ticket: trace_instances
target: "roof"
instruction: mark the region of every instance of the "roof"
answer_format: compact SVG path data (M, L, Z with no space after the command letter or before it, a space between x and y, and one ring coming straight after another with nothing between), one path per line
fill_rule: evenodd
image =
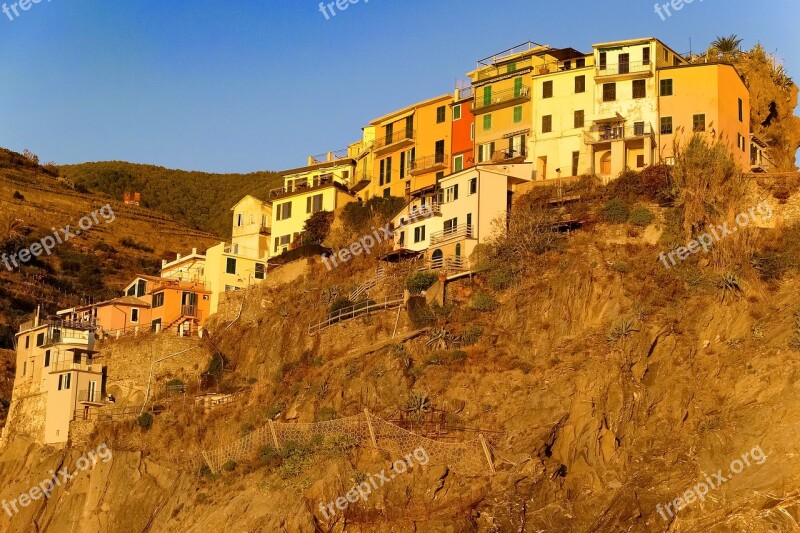
M322 170L328 168L334 168L342 166L352 166L356 164L355 160L352 158L344 158L335 161L325 162L307 166L281 171L280 174L283 177L294 174L296 174L313 170Z
M720 66L731 67L744 84L745 81L743 75L739 72L735 65L731 63L723 61L709 61L711 62L696 63L692 63L677 65L673 65L662 67L658 70L672 70L693 68L697 67Z
M445 100L452 99L453 95L449 93L418 102L375 119L369 123L374 126L393 118L414 111L418 108L434 103Z
M77 306L72 310L75 312L96 307L111 305L122 305L134 307L150 307L150 304L136 297L128 296L121 297L96 303L79 306Z
M624 40L607 42L594 44L592 48L598 48L614 46L630 46L638 44L642 44L656 41L676 55L683 58L683 55L678 53L659 39L651 36L652 37L646 37Z
M272 205L267 201L250 194L247 194L237 202L236 203L231 209L231 211L234 211L236 207L248 199L252 199L266 205Z

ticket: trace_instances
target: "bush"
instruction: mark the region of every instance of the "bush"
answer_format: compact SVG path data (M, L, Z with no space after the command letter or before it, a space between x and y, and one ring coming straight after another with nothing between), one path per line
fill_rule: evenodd
M512 267L506 264L502 264L490 270L487 277L488 285L494 290L504 290L513 285L516 280L516 275Z
M654 217L653 213L646 208L642 207L637 207L631 211L628 220L628 222L636 226L645 227L649 226L653 221L655 217Z
M144 412L137 417L136 421L139 426L143 429L149 429L152 425L153 421L153 417L149 412Z
M272 467L280 465L281 461L281 456L280 452L271 446L266 445L261 447L259 451L259 463L263 466L270 466Z
M228 472L230 472L234 471L237 465L238 464L234 461L230 460L223 464L222 469Z
M331 407L327 406L320 409L316 414L314 420L316 422L330 421L337 418L337 414L336 410Z
M304 234L309 242L317 243L321 243L328 237L334 218L334 213L329 211L320 211L313 214L305 221L304 228Z
M418 272L407 277L405 285L408 290L413 293L418 293L428 289L438 281L438 275L431 272Z
M120 240L120 244L124 247L150 253L154 252L154 249L144 244L140 243L129 237L126 237Z
M424 297L412 297L408 303L408 314L412 323L415 328L421 328L430 324L435 320L435 316L433 312L427 304Z
M332 315L339 311L353 307L353 302L346 297L339 297L331 303L329 309L329 313Z
M275 419L279 414L283 412L284 408L284 404L280 403L276 403L271 406L266 410L265 415L269 420Z
M495 297L487 292L481 290L476 293L473 298L472 303L473 307L477 310L486 312L494 310L498 305L498 303Z
M346 204L342 210L341 215L344 226L356 232L363 233L370 233L370 226L377 218L377 223L381 225L389 222L405 207L406 203L405 199L397 197L373 197L365 203L357 202L353 202Z
M18 200L24 201L25 199L24 195L22 195L19 191L15 191L13 194L13 199Z
M671 186L671 174L670 167L662 162L645 168L641 173L641 178L640 186L641 194L651 200L657 202L661 205L666 205L670 204L674 201L674 197Z
M469 326L465 332L462 337L462 346L470 346L476 344L480 338L482 334L481 328L473 324Z
M615 223L623 223L627 221L630 214L630 210L627 204L622 200L618 198L614 198L605 204L603 211L603 216L605 220Z

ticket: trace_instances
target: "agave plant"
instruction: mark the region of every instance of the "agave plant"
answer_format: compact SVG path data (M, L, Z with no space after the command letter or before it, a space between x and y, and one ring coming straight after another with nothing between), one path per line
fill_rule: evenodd
M432 404L428 394L413 392L408 398L406 402L405 412L415 416L422 416L432 410Z
M639 330L635 328L633 322L627 319L623 319L608 332L607 339L608 343L613 343L621 339L624 339L628 337Z
M443 327L435 328L429 335L429 339L426 344L428 346L434 346L435 348L440 350L447 349L452 340L452 338L448 330Z
M734 272L730 272L723 275L718 283L718 287L722 290L724 295L731 294L735 294L741 292L742 288L741 281L738 275Z
M771 77L776 86L783 91L786 92L790 91L794 84L794 83L791 77L789 77L783 65L775 64L772 69L771 73Z

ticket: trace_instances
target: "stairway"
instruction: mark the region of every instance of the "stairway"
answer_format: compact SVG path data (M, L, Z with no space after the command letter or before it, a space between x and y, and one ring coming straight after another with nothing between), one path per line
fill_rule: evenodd
M351 302L355 302L358 298L377 285L380 281L384 279L386 275L385 269L383 266L379 266L376 270L376 275L363 283L351 292L348 296L348 298Z

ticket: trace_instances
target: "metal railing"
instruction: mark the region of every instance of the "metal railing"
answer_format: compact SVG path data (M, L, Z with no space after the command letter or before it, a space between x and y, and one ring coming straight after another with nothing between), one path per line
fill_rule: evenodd
M642 123L629 126L620 125L594 126L589 129L586 133L591 142L605 142L651 136L653 135L653 131L652 126L648 123Z
M331 162L347 158L348 156L348 150L347 148L339 150L311 156L311 160L312 160L314 164L318 164L327 162Z
M524 146L518 149L505 149L497 150L492 154L491 161L493 163L501 163L513 159L521 157L527 157L527 151Z
M103 399L100 391L94 390L82 390L78 392L78 402L83 403L103 403Z
M480 93L476 95L473 106L474 111L497 105L501 105L527 99L531 96L530 87L526 85L521 86L494 92L488 98Z
M456 88L456 100L460 100L472 98L474 94L473 86L462 88Z
M269 194L271 197L280 196L303 190L309 189L330 183L334 181L333 176L322 176L309 180L299 180L291 181L288 185L270 190Z
M403 128L401 130L393 132L392 134L379 138L374 141L373 148L375 150L380 150L382 149L403 141L414 141L416 134L416 130Z
M611 65L606 64L604 68L598 64L596 68L597 77L622 75L632 73L642 73L652 71L653 62L636 61L638 62L619 63Z
M187 316L194 317L198 316L198 311L197 306L193 305L182 305L181 308L181 315L183 316Z
M430 246L461 238L473 238L474 233L472 224L462 224L433 233L430 236Z
M446 270L456 272L460 272L469 270L469 260L462 256L445 256L426 260L423 267L418 270Z
M501 61L511 56L542 47L540 44L529 41L502 51L486 58L482 59L477 62L477 68L492 66Z
M98 369L94 371L92 363L68 361L58 361L51 364L49 368L50 373L54 373L72 370L77 370L100 373L100 366L96 365Z
M449 160L448 154L444 153L438 153L433 155L417 158L409 162L408 167L409 172L414 173L420 173L424 171L446 166Z
M328 318L316 324L310 324L308 327L308 334L312 335L329 327L335 324L353 319L362 316L367 315L374 311L391 309L399 307L404 304L404 297L402 294L385 297L379 301L369 300L357 303L349 307L328 313Z

